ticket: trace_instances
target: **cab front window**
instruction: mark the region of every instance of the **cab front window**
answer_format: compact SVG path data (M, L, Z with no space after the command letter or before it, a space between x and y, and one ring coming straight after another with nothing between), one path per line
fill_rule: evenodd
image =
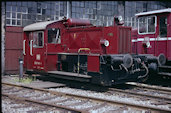
M155 29L156 25L155 27L156 23L156 17L155 16L151 16L149 17L139 17L138 22L138 33L141 34L151 34L155 33Z

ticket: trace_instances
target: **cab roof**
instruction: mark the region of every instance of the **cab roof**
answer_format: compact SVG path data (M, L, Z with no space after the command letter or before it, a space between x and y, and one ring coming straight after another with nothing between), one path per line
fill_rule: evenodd
M56 20L54 21L47 21L35 23L28 25L23 28L23 31L29 31L42 30L46 29L46 27L50 24L54 23L55 22L62 21L60 20Z
M155 14L166 13L170 13L171 12L171 8L167 8L167 9L156 10L152 11L139 13L135 14L136 17L141 16L143 16Z

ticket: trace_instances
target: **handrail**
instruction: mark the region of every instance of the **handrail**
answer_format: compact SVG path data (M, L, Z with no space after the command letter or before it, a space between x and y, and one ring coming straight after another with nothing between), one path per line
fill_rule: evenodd
M26 55L25 48L25 44L26 40L23 40L23 54Z
M89 50L90 52L90 48L81 48L78 50L78 54L81 50Z
M78 59L77 68L77 72L79 75L80 65L80 56L79 55L80 51L85 50L89 50L90 52L90 48L82 48L78 49Z
M30 55L33 56L33 50L32 52L33 44L33 40L30 40Z

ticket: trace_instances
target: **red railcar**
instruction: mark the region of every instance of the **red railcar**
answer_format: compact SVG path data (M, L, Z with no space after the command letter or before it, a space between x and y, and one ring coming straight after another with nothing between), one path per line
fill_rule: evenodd
M88 20L70 19L64 19L57 21L53 21L41 22L29 25L24 28L23 55L24 53L24 67L27 72L38 72L43 74L47 74L62 78L90 82L105 85L109 85L123 83L129 81L140 81L147 77L148 71L145 62L150 59L145 56L131 55L131 27L125 27L119 25L119 21L115 17L115 26L104 27L100 27L94 26Z
M152 11L147 12L139 13L135 15L138 19L138 29L133 31L134 37L132 34L132 41L133 43L132 48L134 53L143 54L153 54L154 56L158 56L160 55L162 61L160 65L157 67L158 66L153 67L157 72L158 70L159 74L171 76L171 67L167 65L170 65L171 57L171 8L167 8L169 9L165 9Z

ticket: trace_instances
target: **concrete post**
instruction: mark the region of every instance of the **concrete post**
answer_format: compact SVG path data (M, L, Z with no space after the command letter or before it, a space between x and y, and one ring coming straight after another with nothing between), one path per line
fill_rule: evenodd
M1 2L1 34L2 32L1 37L1 75L3 76L5 72L4 73L5 67L5 59L4 55L5 41L5 13L6 15L5 10L6 9L5 6L6 8L5 2Z
M20 71L19 80L20 82L21 78L23 78L23 60L21 59L19 59L19 73Z

